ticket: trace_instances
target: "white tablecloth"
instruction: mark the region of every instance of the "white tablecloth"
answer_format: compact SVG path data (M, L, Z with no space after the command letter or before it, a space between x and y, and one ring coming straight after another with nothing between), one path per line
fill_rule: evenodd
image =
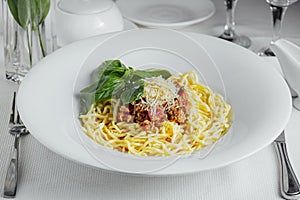
M20 177L16 200L55 199L75 199L117 199L168 199L172 200L187 199L207 200L211 199L228 200L259 200L263 199L270 200L282 199L279 193L279 171L277 158L272 144L248 158L223 168L183 176L161 177L141 177L118 174L98 169L93 169L65 159L48 150L30 135L22 138L21 144ZM265 37L270 35L271 19L268 7L263 0L239 1L237 11L237 30L252 37ZM3 80L3 59L0 59L0 164L0 183L1 189L4 181L9 152L14 138L8 134L8 122L12 91L16 89L15 85ZM300 149L299 145L300 137L300 113L294 109L286 130L286 136L290 158L297 176L300 177ZM300 2L291 7L287 12L284 37L289 37L296 41L300 38ZM189 30L204 33L217 33L219 29L212 28L223 24L224 16L223 0L214 0L217 9L215 16L206 22L187 28ZM280 70L277 60L273 58L265 58L271 63ZM255 42L260 41L255 38ZM1 52L3 48L1 43Z

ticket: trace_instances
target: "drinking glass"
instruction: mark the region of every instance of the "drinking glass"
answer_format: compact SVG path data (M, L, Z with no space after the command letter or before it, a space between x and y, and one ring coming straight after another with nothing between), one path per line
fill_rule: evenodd
M226 24L224 28L224 31L219 37L228 41L234 42L235 43L246 48L250 47L251 43L251 40L246 36L240 36L236 34L235 29L235 10L238 0L224 0L224 2L226 9Z
M297 1L298 0L266 0L266 1L269 5L272 13L273 33L272 39L270 44L274 43L276 41L280 38L281 29L283 20L288 7L289 6ZM275 56L275 55L272 51L269 46L261 49L258 53L258 55L263 56Z

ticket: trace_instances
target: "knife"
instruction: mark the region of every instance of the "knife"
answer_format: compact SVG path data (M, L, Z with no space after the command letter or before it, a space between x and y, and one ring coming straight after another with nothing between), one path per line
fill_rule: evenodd
M296 176L294 172L288 156L285 139L285 133L283 130L282 132L274 142L276 151L280 162L280 190L282 197L289 200L298 199L300 198L300 186Z

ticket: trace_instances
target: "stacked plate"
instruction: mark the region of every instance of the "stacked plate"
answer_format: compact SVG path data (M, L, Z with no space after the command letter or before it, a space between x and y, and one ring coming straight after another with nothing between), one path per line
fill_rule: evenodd
M117 5L121 11L124 17L140 25L151 27L179 28L202 22L210 18L215 12L215 7L213 3L209 0L188 0L184 1L180 0L150 0L118 0Z

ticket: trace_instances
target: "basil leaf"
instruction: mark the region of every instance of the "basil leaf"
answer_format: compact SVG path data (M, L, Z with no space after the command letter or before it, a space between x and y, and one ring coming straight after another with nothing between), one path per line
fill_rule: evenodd
M81 90L80 93L92 93L96 91L97 90L98 82L97 82L95 83L94 83L91 85Z
M81 90L81 93L86 94L94 94L94 99L95 103L112 98L120 98L123 104L127 104L132 102L142 97L144 90L144 81L141 79L147 78L161 76L166 79L172 75L166 70L157 69L139 70L135 70L131 67L127 67L118 60L107 60L101 64L97 70L95 70L94 75L99 81Z
M128 81L128 83L132 81L133 79L134 73L133 75L133 70L130 70L130 69L126 71L122 77L122 79L124 79L127 83Z
M122 64L119 60L115 60L113 61L112 61L106 69L103 74L106 75L116 75L120 77L128 70L126 66Z
M115 96L117 99L120 95L124 90L126 86L126 84L124 80L122 80L117 84L116 83L115 87L112 92L112 96Z
M103 81L103 83L100 88L99 85L95 94L95 101L97 102L101 101L106 100L112 97L113 93L115 88L120 88L120 85L123 85L123 80L116 76L111 76L106 78L106 81Z
M140 80L133 84L129 85L129 87L124 90L120 97L121 100L123 104L127 104L132 102L138 99L143 96L144 90L144 81Z
M98 71L96 73L99 79L101 79L103 76L114 75L121 77L126 71L128 69L119 61L121 60L108 60L104 62L103 62L98 69Z
M169 78L171 75L171 73L170 72L166 70L156 69L148 69L146 70L136 70L133 72L135 76L138 76L140 78L148 78L161 76L165 79Z
M90 108L90 107L95 101L94 102L95 98L95 93L84 93L86 94L81 94L80 103L80 113L87 113Z

